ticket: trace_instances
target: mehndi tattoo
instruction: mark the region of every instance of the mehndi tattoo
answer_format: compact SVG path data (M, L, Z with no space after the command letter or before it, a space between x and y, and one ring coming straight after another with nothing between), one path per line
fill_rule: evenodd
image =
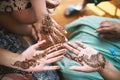
M37 54L30 59L26 59L24 61L16 61L14 64L12 64L12 66L16 66L16 67L19 67L23 69L29 69L30 67L35 67L36 65L40 65L40 61L39 60L42 58L45 58L47 56L47 54L51 53L51 52L55 51L63 47L62 44L56 44L56 45L52 46L44 50L43 53L40 54ZM38 62L39 61L39 62Z
M42 54L38 54L40 55L33 56L33 58L28 60L28 59L23 60L25 61L17 61L12 65L15 66L19 67L23 69L27 69L31 67L35 67L35 66L40 64L41 63L36 61L46 56L48 54L44 53Z
M50 34L52 31L52 23L53 25L51 18L47 15L43 18L42 23L43 26L41 28L41 33L45 34L46 35Z
M80 63L83 61L84 62L88 65L95 68L100 67L104 68L106 60L105 59L102 55L98 53L98 54L91 55L90 57L87 55L80 56L76 57L77 56L74 57L68 54L64 55L68 58L71 59Z
M66 37L64 34L61 33L64 32L64 33L67 33L66 30L62 27L60 25L56 24L56 22L54 20L51 19L51 17L49 15L45 15L44 18L42 19L42 26L41 25L40 34L42 34L45 35L50 42L51 43L51 45L54 45L55 43L61 43L69 40ZM37 30L34 27L35 27L35 25L33 25L33 28L34 28L35 32L37 32ZM43 36L39 37L39 40L41 40L42 38L41 38ZM63 31L61 32L61 31Z

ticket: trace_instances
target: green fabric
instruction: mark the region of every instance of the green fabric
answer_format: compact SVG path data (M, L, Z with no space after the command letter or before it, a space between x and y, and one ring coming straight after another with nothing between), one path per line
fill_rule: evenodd
M117 60L120 60L120 40L118 39L102 39L98 37L99 34L98 33L94 33L94 30L99 27L99 23L102 21L109 20L117 22L120 22L120 19L110 18L101 17L95 16L88 16L81 18L71 23L66 26L67 31L72 32L72 33L69 37L69 41L75 43L73 42L77 40L82 42L94 48L100 52L107 60L113 64L116 68L120 70L120 63L117 63L114 59L113 61L113 56L111 54L109 50L109 48L114 48L116 52L117 56ZM73 71L69 70L68 68L73 65L80 65L80 64L74 61L67 58L65 58L57 63L61 67L61 71L66 80L103 80L103 79L98 72L93 72L89 73ZM71 54L70 52L67 53Z

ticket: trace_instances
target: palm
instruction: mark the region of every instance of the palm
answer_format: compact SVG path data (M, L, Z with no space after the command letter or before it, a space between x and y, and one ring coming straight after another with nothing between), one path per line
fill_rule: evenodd
M21 56L23 57L21 58L25 58L29 59L33 57L33 56L37 54L38 50L39 47L40 49L40 46L45 42L41 41L40 43L36 44L35 44L31 46L23 52ZM41 50L40 53L42 52Z
M81 47L79 47L71 43L65 44L65 47L76 55L78 56L72 57L70 58L80 63L81 64L83 65L81 66L73 66L69 68L73 70L78 70L86 72L90 72L99 70L100 68L104 68L104 64L105 60L102 55L100 55L97 51L92 48L85 45L79 42L75 42Z
M43 39L47 39L47 40L51 45L55 45L54 44L63 42L67 41L67 39L65 35L63 35L67 33L65 29L59 25L52 19L47 15L46 14L41 23L35 23L34 26L36 33L38 37L38 40L41 41Z
M64 50L66 49L57 50L63 46L61 44L57 44L48 48L44 50L37 50L40 46L40 45L44 43L46 41L42 41L40 42L39 42L31 46L25 51L24 51L20 57L21 57L21 60L20 61L16 61L13 65L14 66L16 66L22 69L23 70L31 72L32 71L33 73L33 71L37 72L37 71L52 70L60 68L57 66L47 66L47 64L49 64L53 63L62 59L66 51Z

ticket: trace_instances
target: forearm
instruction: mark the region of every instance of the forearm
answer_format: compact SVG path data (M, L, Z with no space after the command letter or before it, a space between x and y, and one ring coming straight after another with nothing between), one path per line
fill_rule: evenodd
M0 65L3 65L9 67L16 68L16 67L12 65L17 61L20 60L20 55L7 50L0 48L0 57L1 55L0 61Z
M44 15L48 14L46 6L46 0L30 0L32 5L33 10L34 9L38 22L42 20L41 19L45 16Z
M8 14L0 14L0 19L1 17L0 21L0 25L1 25L5 28L10 32L20 35L30 35L32 30L32 28L31 30L32 25L22 24L17 22L13 17Z
M105 68L99 71L99 72L104 79L107 80L120 80L120 71L115 68L111 63L107 62L106 63Z

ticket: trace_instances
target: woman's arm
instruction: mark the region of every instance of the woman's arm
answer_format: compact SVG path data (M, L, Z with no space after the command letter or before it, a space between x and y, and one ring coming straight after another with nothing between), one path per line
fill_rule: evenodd
M20 56L19 58L20 54L17 54L12 52L5 49L0 48L0 64L6 66L14 68L15 68L17 67L10 65L12 64L19 60L20 60Z
M74 44L69 42L66 44L64 44L65 48L66 48L76 55L75 57L73 56L67 55L66 53L66 57L67 57L76 61L80 63L81 64L83 65L81 66L71 66L70 69L72 70L86 72L94 72L98 71L105 80L120 80L120 71L115 68L112 64L107 61L106 60L99 52L92 48L80 42L76 41L76 43L77 45ZM78 45L80 46L77 46Z
M0 47L0 65L8 66L9 67L14 68L25 71L32 72L34 71L35 72L47 70L55 70L60 68L57 65L49 66L46 64L50 64L60 60L65 56L63 55L67 52L66 51L65 49L57 50L58 49L62 47L62 45L60 44L55 45L48 48L44 50L38 50L40 47L42 45L47 41L43 40L31 46L22 53L20 55L9 51L4 49L1 49Z
M57 22L52 19L49 15L48 11L47 10L46 4L46 0L30 0L32 4L32 7L36 15L37 20L35 24L34 25L35 31L36 29L37 39L39 41L41 41L43 37L42 35L45 35L50 44L53 45L57 43L61 43L67 41L67 39L65 35L63 34L67 34L66 33L65 29L58 24L57 23Z
M100 70L99 71L99 72L104 79L107 80L120 80L120 71L115 68L111 63L107 62L106 61L105 68Z
M37 22L41 22L45 15L48 15L46 4L46 0L30 0L32 5L32 7L36 15L37 21Z

